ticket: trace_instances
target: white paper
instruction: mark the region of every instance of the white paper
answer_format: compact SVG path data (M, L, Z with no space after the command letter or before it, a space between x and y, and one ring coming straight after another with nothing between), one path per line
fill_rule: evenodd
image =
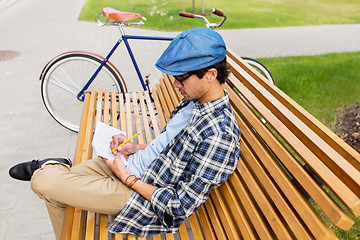
M120 134L122 134L126 136L126 133L118 129L108 125L102 122L98 122L96 126L95 132L93 137L92 146L96 154L101 157L108 159L112 161L115 159L115 155L111 152L110 143L112 140L112 136ZM127 165L126 158L122 155L120 155L121 160Z

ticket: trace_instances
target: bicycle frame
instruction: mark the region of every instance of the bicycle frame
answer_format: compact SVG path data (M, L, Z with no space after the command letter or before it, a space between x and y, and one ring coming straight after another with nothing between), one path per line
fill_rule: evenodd
M146 88L148 87L145 83L142 76L138 65L129 43L128 41L129 39L142 40L168 41L171 41L175 38L167 37L162 37L146 36L128 35L124 34L124 33L121 27L119 26L122 37L119 39L98 68L89 80L78 94L77 97L80 101L84 101L85 92L91 84L98 74L102 68L107 62L113 54L123 40L124 42L127 50L139 79L144 91L149 90L151 90Z

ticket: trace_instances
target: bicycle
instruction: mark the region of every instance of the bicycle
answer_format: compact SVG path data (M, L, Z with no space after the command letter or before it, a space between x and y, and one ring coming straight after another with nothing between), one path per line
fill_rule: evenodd
M94 21L100 26L118 26L121 36L105 58L94 53L83 51L72 51L63 53L57 56L48 62L43 69L40 76L41 84L41 94L44 105L51 116L60 124L66 128L75 132L79 130L79 124L81 115L82 103L87 92L101 88L122 93L127 91L126 83L118 70L109 60L122 41L124 43L140 82L144 91L150 90L149 83L149 76L145 76L145 81L141 74L140 70L128 41L129 39L142 40L169 41L174 39L170 37L140 36L125 34L123 26L138 26L146 24L146 19L142 14L121 12L112 8L104 8ZM211 9L212 13L222 18L219 24L209 22L206 17L190 13L180 13L180 16L194 18L202 19L208 28L216 28L221 26L226 20L226 15L217 9ZM269 71L261 63L254 59L244 57L243 59L257 70L272 82L273 80ZM139 19L138 23L132 21ZM99 18L103 18L103 23Z

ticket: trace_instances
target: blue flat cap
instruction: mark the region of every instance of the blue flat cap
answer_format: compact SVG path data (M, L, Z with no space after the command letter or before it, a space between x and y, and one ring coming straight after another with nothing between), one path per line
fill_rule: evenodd
M227 53L225 43L220 34L209 28L195 28L187 30L176 36L164 52L155 65L161 71L167 74L175 76L181 75L191 71L199 70L213 65L220 62L225 58Z

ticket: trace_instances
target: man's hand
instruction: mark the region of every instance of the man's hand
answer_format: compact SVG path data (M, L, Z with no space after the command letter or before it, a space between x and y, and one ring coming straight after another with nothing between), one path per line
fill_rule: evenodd
M109 160L104 158L103 159L110 170L112 170L117 177L124 183L125 179L130 175L129 169L125 166L124 162L121 160L119 156L116 156L114 160L114 161Z
M112 153L117 156L118 156L122 154L125 155L129 155L135 153L137 150L136 145L132 142L131 141L127 143L119 147L119 148ZM110 144L111 149L113 149L120 145L122 143L126 141L127 139L128 138L121 134L120 134L112 137L113 140Z

